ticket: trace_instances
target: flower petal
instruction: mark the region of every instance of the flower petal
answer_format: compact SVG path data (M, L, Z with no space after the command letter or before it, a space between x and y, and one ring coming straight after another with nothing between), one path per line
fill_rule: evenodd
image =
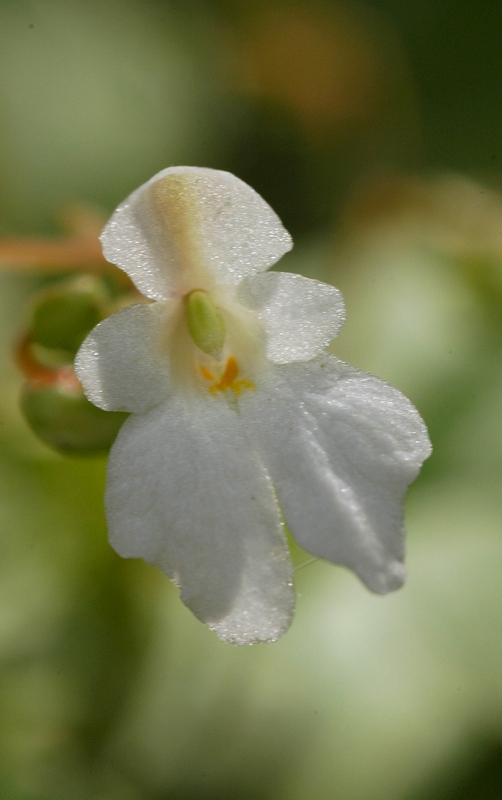
M263 273L242 281L237 290L238 299L246 306L256 312L266 331L267 337L267 357L272 361L279 364L311 359L330 343L345 322L345 312L342 294L333 286L295 274L279 272Z
M161 349L161 340L168 313L167 303L145 304L141 303L125 308L105 319L92 330L79 349L75 361L75 370L89 400L102 409L138 412L146 411L165 399L169 391L168 358L163 356Z
M276 499L269 477L241 434L239 416L222 397L191 401L174 396L169 401L143 415L133 415L125 422L111 451L106 502L111 544L121 556L143 558L163 570L180 588L182 601L222 639L237 644L277 640L290 625L293 603L290 563Z
M287 524L299 544L314 555L352 568L372 591L382 593L398 588L404 580L403 551L403 501L407 485L416 477L422 462L431 452L426 429L417 411L402 394L379 379L355 369L331 356L322 356L306 364L281 367L275 369L275 383L259 393L248 393L239 400L244 422L250 425L254 442L271 474Z
M173 292L183 291L186 274L205 270L217 282L236 284L246 276L267 269L292 247L291 238L274 211L252 188L228 172L196 167L173 167L161 171L127 198L114 212L101 237L105 257L128 273L140 291L152 299L165 299ZM188 288L198 288L196 283Z

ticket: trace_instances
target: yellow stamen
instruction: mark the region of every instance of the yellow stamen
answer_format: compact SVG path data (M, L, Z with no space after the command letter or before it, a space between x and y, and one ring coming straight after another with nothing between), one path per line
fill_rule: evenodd
M228 388L231 388L233 384L239 373L239 369L238 364L234 356L230 356L227 361L226 367L219 383L218 388L222 391Z
M205 366L201 365L199 366L202 376L207 380L215 381L213 380L215 380L213 375L212 374Z
M252 390L256 388L252 381L245 379L237 380L239 373L239 367L237 361L234 356L230 356L227 360L224 371L219 381L217 381L209 370L202 365L199 366L202 376L206 379L214 382L209 388L209 392L212 394L219 392L223 392L230 389L238 396L242 390L247 389Z

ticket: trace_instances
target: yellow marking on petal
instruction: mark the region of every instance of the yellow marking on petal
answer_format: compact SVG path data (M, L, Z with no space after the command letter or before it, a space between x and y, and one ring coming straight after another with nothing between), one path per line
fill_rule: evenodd
M214 381L215 379L213 375L205 366L201 365L199 365L200 370L203 377L207 380L209 380Z
M206 272L201 248L199 211L200 201L200 189L198 176L192 173L174 172L163 177L149 186L148 191L152 216L160 230L160 235L168 242L174 262L173 266L178 272L178 286L183 291L200 282Z
M216 381L211 372L202 365L199 366L201 373L205 379L213 381L213 383L208 390L213 395L219 392L223 392L227 390L233 391L238 397L243 390L254 390L256 387L254 383L247 379L243 379L237 380L239 373L239 367L237 361L234 356L230 356L227 361L224 371L219 381Z

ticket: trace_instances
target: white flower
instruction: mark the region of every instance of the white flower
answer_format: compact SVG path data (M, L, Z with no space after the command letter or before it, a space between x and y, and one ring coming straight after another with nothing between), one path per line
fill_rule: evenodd
M290 625L294 601L292 571L280 512L298 543L313 555L350 567L373 592L386 593L404 583L402 498L431 449L425 427L413 405L393 387L322 352L344 323L343 300L336 288L291 273L263 272L292 247L292 240L273 211L254 190L227 172L178 166L160 172L117 207L102 236L105 257L125 271L152 302L133 305L102 321L88 336L77 355L76 369L88 398L102 409L131 411L110 453L106 505L111 545L124 557L141 557L163 570L180 588L182 601L222 639L239 645L277 640Z

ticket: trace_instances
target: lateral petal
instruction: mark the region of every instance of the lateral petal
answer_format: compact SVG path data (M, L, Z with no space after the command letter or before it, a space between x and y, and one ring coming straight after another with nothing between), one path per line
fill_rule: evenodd
M234 284L246 276L267 269L292 247L292 240L274 211L252 188L228 172L196 167L173 167L161 171L120 204L105 227L101 237L105 258L124 270L142 293L153 299L165 299L173 293L183 292L187 285L196 281L190 288L206 288L206 280Z
M97 325L84 340L75 358L75 371L83 386L86 396L97 406L105 410L116 410L134 412L143 412L163 401L169 392L168 359L162 352L162 334L169 312L168 303L140 303L123 309L107 318Z
M310 360L329 344L338 333L345 321L345 311L342 295L335 287L297 274L278 272L262 273L245 280L238 286L237 297L245 306L254 311L264 326L267 335L266 356L275 363L281 364L297 361Z
M325 355L306 364L277 367L273 382L259 393L248 393L240 399L241 414L272 477L287 524L299 544L314 555L350 567L373 592L382 593L398 588L405 580L404 554L403 500L407 486L417 475L422 462L430 453L430 444L425 426L414 406L397 390L380 380L345 364L334 357Z
M126 420L110 453L106 503L111 545L124 557L140 557L160 568L180 587L182 600L192 612L222 639L236 645L277 640L290 625L293 606L292 573L279 512L271 482L262 464L252 452L241 432L239 416L223 398L194 399L190 404L174 395L169 401L143 415L134 415Z

